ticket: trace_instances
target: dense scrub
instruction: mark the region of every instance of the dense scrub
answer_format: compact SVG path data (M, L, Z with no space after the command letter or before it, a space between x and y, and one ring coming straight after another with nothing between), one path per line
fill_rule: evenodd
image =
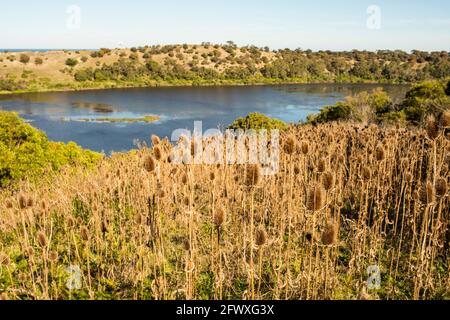
M238 47L232 42L224 45L214 45L207 43L199 45L158 45L127 49L103 49L96 51L68 51L53 53L42 53L27 59L33 58L35 63L25 62L20 53L0 53L0 63L4 64L0 71L0 91L16 91L25 90L32 91L62 89L102 88L135 86L179 85L239 84L304 82L376 82L413 83L426 80L450 78L450 58L448 52L427 52L415 51L408 53L401 51L353 51L343 52L300 50L274 50L252 46Z
M0 293L3 298L18 299L221 299L372 299L450 299L449 254L449 217L450 142L444 131L450 124L429 119L427 131L332 123L315 126L307 125L289 129L283 134L280 172L273 176L262 176L259 165L175 165L169 156L172 145L153 136L154 148L144 148L128 154L116 154L86 175L82 167L36 184L22 183L20 193L0 192ZM373 290L367 287L369 266L380 268L381 286Z
M40 178L67 165L73 165L90 166L100 159L100 155L90 151L84 150L74 143L70 143L66 144L48 141L44 133L27 124L14 113L0 111L0 188L23 179L29 179Z
M414 125L423 125L428 116L432 116L438 118L445 112L450 110L450 101L449 92L445 89L450 86L450 82L445 83L438 81L428 81L416 84L408 91L404 100L398 104L394 104L386 93L379 89L375 90L371 93L363 92L353 97L349 97L343 102L339 102L332 106L327 106L323 108L319 114L308 116L308 123L313 124L325 123L332 121L348 121L370 123L379 123L403 125L409 124Z

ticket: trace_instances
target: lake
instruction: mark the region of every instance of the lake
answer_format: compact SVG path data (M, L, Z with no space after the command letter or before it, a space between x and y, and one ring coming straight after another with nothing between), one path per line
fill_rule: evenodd
M408 86L398 85L338 84L308 84L304 85L238 86L208 87L183 87L120 89L9 95L0 96L0 110L17 112L35 127L44 131L52 141L73 141L85 148L97 151L103 151L108 154L114 151L126 151L136 147L135 141L149 141L151 135L155 134L161 137L170 137L173 131L177 129L193 130L194 121L203 121L203 130L214 128L224 128L233 122L236 118L244 116L251 112L259 112L294 124L306 119L307 115L318 112L323 106L334 104L347 96L379 87L383 87L396 102L405 96ZM153 123L109 123L80 121L87 119L122 118L140 118L149 115L159 116L161 120Z

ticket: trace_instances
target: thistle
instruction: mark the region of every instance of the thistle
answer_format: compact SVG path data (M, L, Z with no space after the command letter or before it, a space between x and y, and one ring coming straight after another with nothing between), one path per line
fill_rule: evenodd
M333 173L330 171L326 171L328 172L325 172L322 178L322 182L324 187L326 191L330 191L334 186L335 180Z
M439 135L439 127L438 123L434 117L433 116L429 116L426 121L426 131L429 139L433 140L437 138Z
M323 244L327 246L336 244L338 236L338 228L337 224L333 223L329 223L325 228L322 234L322 235L321 239Z
M264 228L263 227L259 227L256 232L255 238L255 242L257 246L261 247L265 245L267 241L267 234Z
M447 180L443 178L439 178L436 182L436 187L435 185L436 192L436 196L440 198L445 197L448 191L448 187Z
M38 232L37 236L37 240L38 244L42 247L46 247L48 243L48 241L46 235L42 232Z
M146 171L150 173L154 171L156 168L156 164L154 158L150 156L146 156L144 160L144 167Z
M307 209L311 211L318 211L323 208L324 204L324 191L322 186L321 185L317 185L312 188L308 191L307 198Z
M296 150L296 144L295 139L291 136L289 136L286 141L284 145L284 151L287 153L285 154L292 155Z
M245 182L246 186L251 187L258 185L259 182L261 177L261 174L259 165L249 165L248 167L247 165L246 177Z

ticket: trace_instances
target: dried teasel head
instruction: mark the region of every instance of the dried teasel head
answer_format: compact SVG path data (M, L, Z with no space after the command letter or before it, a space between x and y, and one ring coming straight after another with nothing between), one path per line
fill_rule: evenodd
M72 215L68 215L66 218L66 223L69 228L72 228L76 223L75 219Z
M8 267L10 265L11 261L10 257L7 255L2 253L1 255L0 253L0 267Z
M82 226L80 229L80 236L81 240L85 241L89 241L90 236L88 228L86 226Z
M362 176L365 181L369 181L371 179L372 175L371 169L368 167L363 167L362 172Z
M152 145L155 146L159 145L161 141L161 139L156 135L152 135L151 137Z
M191 246L190 241L187 237L186 239L184 239L183 243L183 247L185 251L189 251L191 250Z
M446 110L448 111L444 111L441 116L441 127L445 129L450 128L450 111Z
M56 262L58 260L59 256L57 252L55 251L50 251L48 255L49 260L52 262Z
M426 131L429 139L433 140L437 138L439 135L439 125L434 116L429 116L426 121Z
M6 200L5 202L5 206L8 210L9 209L13 208L13 204L10 200Z
M262 226L258 228L255 235L255 241L256 245L260 247L264 246L267 242L267 234L264 228Z
M303 154L304 155L308 155L309 151L309 146L308 142L304 141L303 141L301 145L301 150Z
M291 155L295 153L296 149L296 141L293 136L289 136L286 140L284 144L284 150L286 154Z
M375 153L377 162L378 161L383 161L386 157L385 151L384 147L380 144L376 147L376 151Z
M421 202L428 205L434 203L435 199L435 192L433 184L429 181L426 184L422 185L419 196Z
M18 198L18 204L20 209L22 209L22 210L27 208L28 204L27 198L26 198L24 194L20 194Z
M48 243L48 241L46 235L42 232L38 232L37 236L37 240L38 244L42 247L46 247Z
M245 184L246 186L251 187L258 185L260 181L261 177L261 170L259 165L253 164L247 166Z
M162 159L163 155L163 154L159 146L155 146L157 147L154 147L153 152L156 160L159 161Z
M448 188L447 180L443 178L440 178L436 180L435 191L436 189L436 196L440 198L447 196Z
M300 167L297 165L295 165L294 168L294 173L295 175L299 175L301 171L300 172Z
M221 207L219 207L216 211L213 218L214 223L218 228L222 226L224 223L226 219L226 214L225 210Z
M322 186L320 185L316 185L308 190L307 197L307 209L311 211L318 211L324 207L325 197L325 192Z
M339 227L338 227L337 223L333 222L327 224L321 236L322 243L325 245L333 245L337 243L338 237L338 231Z
M151 156L147 156L144 158L144 162L143 165L146 171L150 173L154 171L156 168L156 164L155 159Z
M334 174L330 171L328 171L324 173L322 177L322 183L326 191L331 191L329 190L333 189L335 183L335 179Z
M322 173L326 170L326 163L325 159L321 158L318 163L317 172Z

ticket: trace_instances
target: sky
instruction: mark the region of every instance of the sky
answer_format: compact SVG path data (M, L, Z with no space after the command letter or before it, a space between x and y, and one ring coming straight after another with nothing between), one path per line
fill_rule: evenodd
M450 51L450 0L310 0L166 0L162 1L146 0L25 0L18 1L3 0L0 9L0 48L9 49L30 48L87 49L127 47L160 44L200 43L204 42L221 43L231 40L240 45L268 46L273 49L288 48L297 48L317 50L379 50L390 49L436 51Z

